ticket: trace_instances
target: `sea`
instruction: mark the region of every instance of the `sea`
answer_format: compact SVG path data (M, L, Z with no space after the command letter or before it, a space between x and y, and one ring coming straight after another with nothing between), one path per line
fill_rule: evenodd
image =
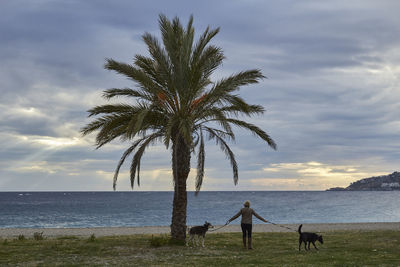
M215 225L222 225L241 209L245 200L249 200L253 209L260 215L271 222L279 224L320 223L384 222L400 222L400 191L232 191L204 191L195 196L193 192L188 192L187 225L198 225L208 221ZM163 226L169 226L171 222L173 192L139 192L132 191L128 192L0 192L0 228L53 228L110 227ZM237 219L231 224L239 224L241 219ZM256 218L252 223L264 223Z

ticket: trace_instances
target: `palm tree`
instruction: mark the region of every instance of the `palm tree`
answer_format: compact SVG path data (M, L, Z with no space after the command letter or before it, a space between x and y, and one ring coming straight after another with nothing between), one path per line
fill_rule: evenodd
M105 68L126 76L136 84L135 89L127 88L116 88L105 90L103 96L107 99L118 97L127 97L133 100L130 104L112 104L97 106L89 110L89 117L98 116L81 130L84 136L97 130L96 143L97 149L117 138L131 142L130 146L123 154L116 168L113 185L115 191L118 174L121 166L129 155L133 153L130 169L130 181L133 189L135 179L140 186L140 173L141 159L147 147L157 142L163 142L167 149L171 147L174 190L171 236L175 239L184 240L186 231L187 192L187 180L190 169L191 154L197 154L197 172L195 184L196 195L201 188L204 176L205 136L216 143L227 156L233 169L233 181L236 186L238 179L238 169L235 157L227 142L236 139L231 126L246 129L266 142L271 148L276 149L276 144L265 131L248 122L238 119L239 114L248 116L264 113L264 107L257 105L249 105L236 93L241 86L256 83L265 76L257 69L240 72L215 82L211 81L211 74L223 63L224 55L220 48L209 44L210 40L219 32L219 28L215 29L207 28L195 44L194 39L193 16L191 16L185 29L177 17L170 21L165 15L159 15L159 23L162 39L162 44L151 34L145 33L142 37L148 48L149 56L136 55L132 65L106 58Z

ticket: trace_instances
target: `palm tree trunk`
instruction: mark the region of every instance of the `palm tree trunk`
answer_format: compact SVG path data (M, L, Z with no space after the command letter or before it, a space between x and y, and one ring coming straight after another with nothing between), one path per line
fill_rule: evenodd
M174 192L173 207L171 229L171 236L173 239L180 240L184 241L186 237L186 226L187 204L187 187L186 189L187 178L190 171L190 147L186 143L182 136L178 136L173 143L172 150L172 165L174 180Z

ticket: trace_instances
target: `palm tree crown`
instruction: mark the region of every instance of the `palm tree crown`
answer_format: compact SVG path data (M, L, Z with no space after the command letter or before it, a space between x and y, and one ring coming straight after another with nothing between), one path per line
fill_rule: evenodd
M133 100L128 104L113 104L97 106L89 110L89 116L98 116L81 130L84 135L97 131L96 142L97 149L117 138L132 141L131 145L123 154L117 166L114 178L114 190L120 168L128 156L133 153L130 169L131 186L133 187L135 178L140 186L140 165L142 156L148 146L157 142L163 142L168 149L172 143L172 164L174 185L181 179L185 179L184 190L186 194L186 181L190 168L190 153L197 153L196 193L200 190L204 178L205 137L216 142L229 159L233 170L233 180L236 185L238 178L238 170L235 157L227 142L236 139L231 126L236 126L248 130L265 141L271 148L276 149L276 144L266 132L254 125L239 119L240 115L250 116L264 113L263 106L247 104L237 93L241 86L257 83L264 77L259 69L243 71L217 81L211 81L211 74L222 64L224 57L222 49L208 43L219 32L219 28L215 29L207 28L195 43L194 38L193 17L190 17L187 27L182 26L177 17L170 21L164 15L160 15L159 20L162 42L147 32L142 37L148 49L149 56L135 55L132 65L106 58L105 68L126 76L136 84L135 88L114 88L105 90L103 96L107 99L126 97Z

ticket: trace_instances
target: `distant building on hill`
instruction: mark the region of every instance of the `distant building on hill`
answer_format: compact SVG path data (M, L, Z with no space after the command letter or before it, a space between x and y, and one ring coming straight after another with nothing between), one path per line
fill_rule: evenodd
M365 178L352 183L348 187L344 188L340 187L336 187L328 189L327 191L387 191L400 190L400 172L393 172L392 174L379 176L375 177Z

